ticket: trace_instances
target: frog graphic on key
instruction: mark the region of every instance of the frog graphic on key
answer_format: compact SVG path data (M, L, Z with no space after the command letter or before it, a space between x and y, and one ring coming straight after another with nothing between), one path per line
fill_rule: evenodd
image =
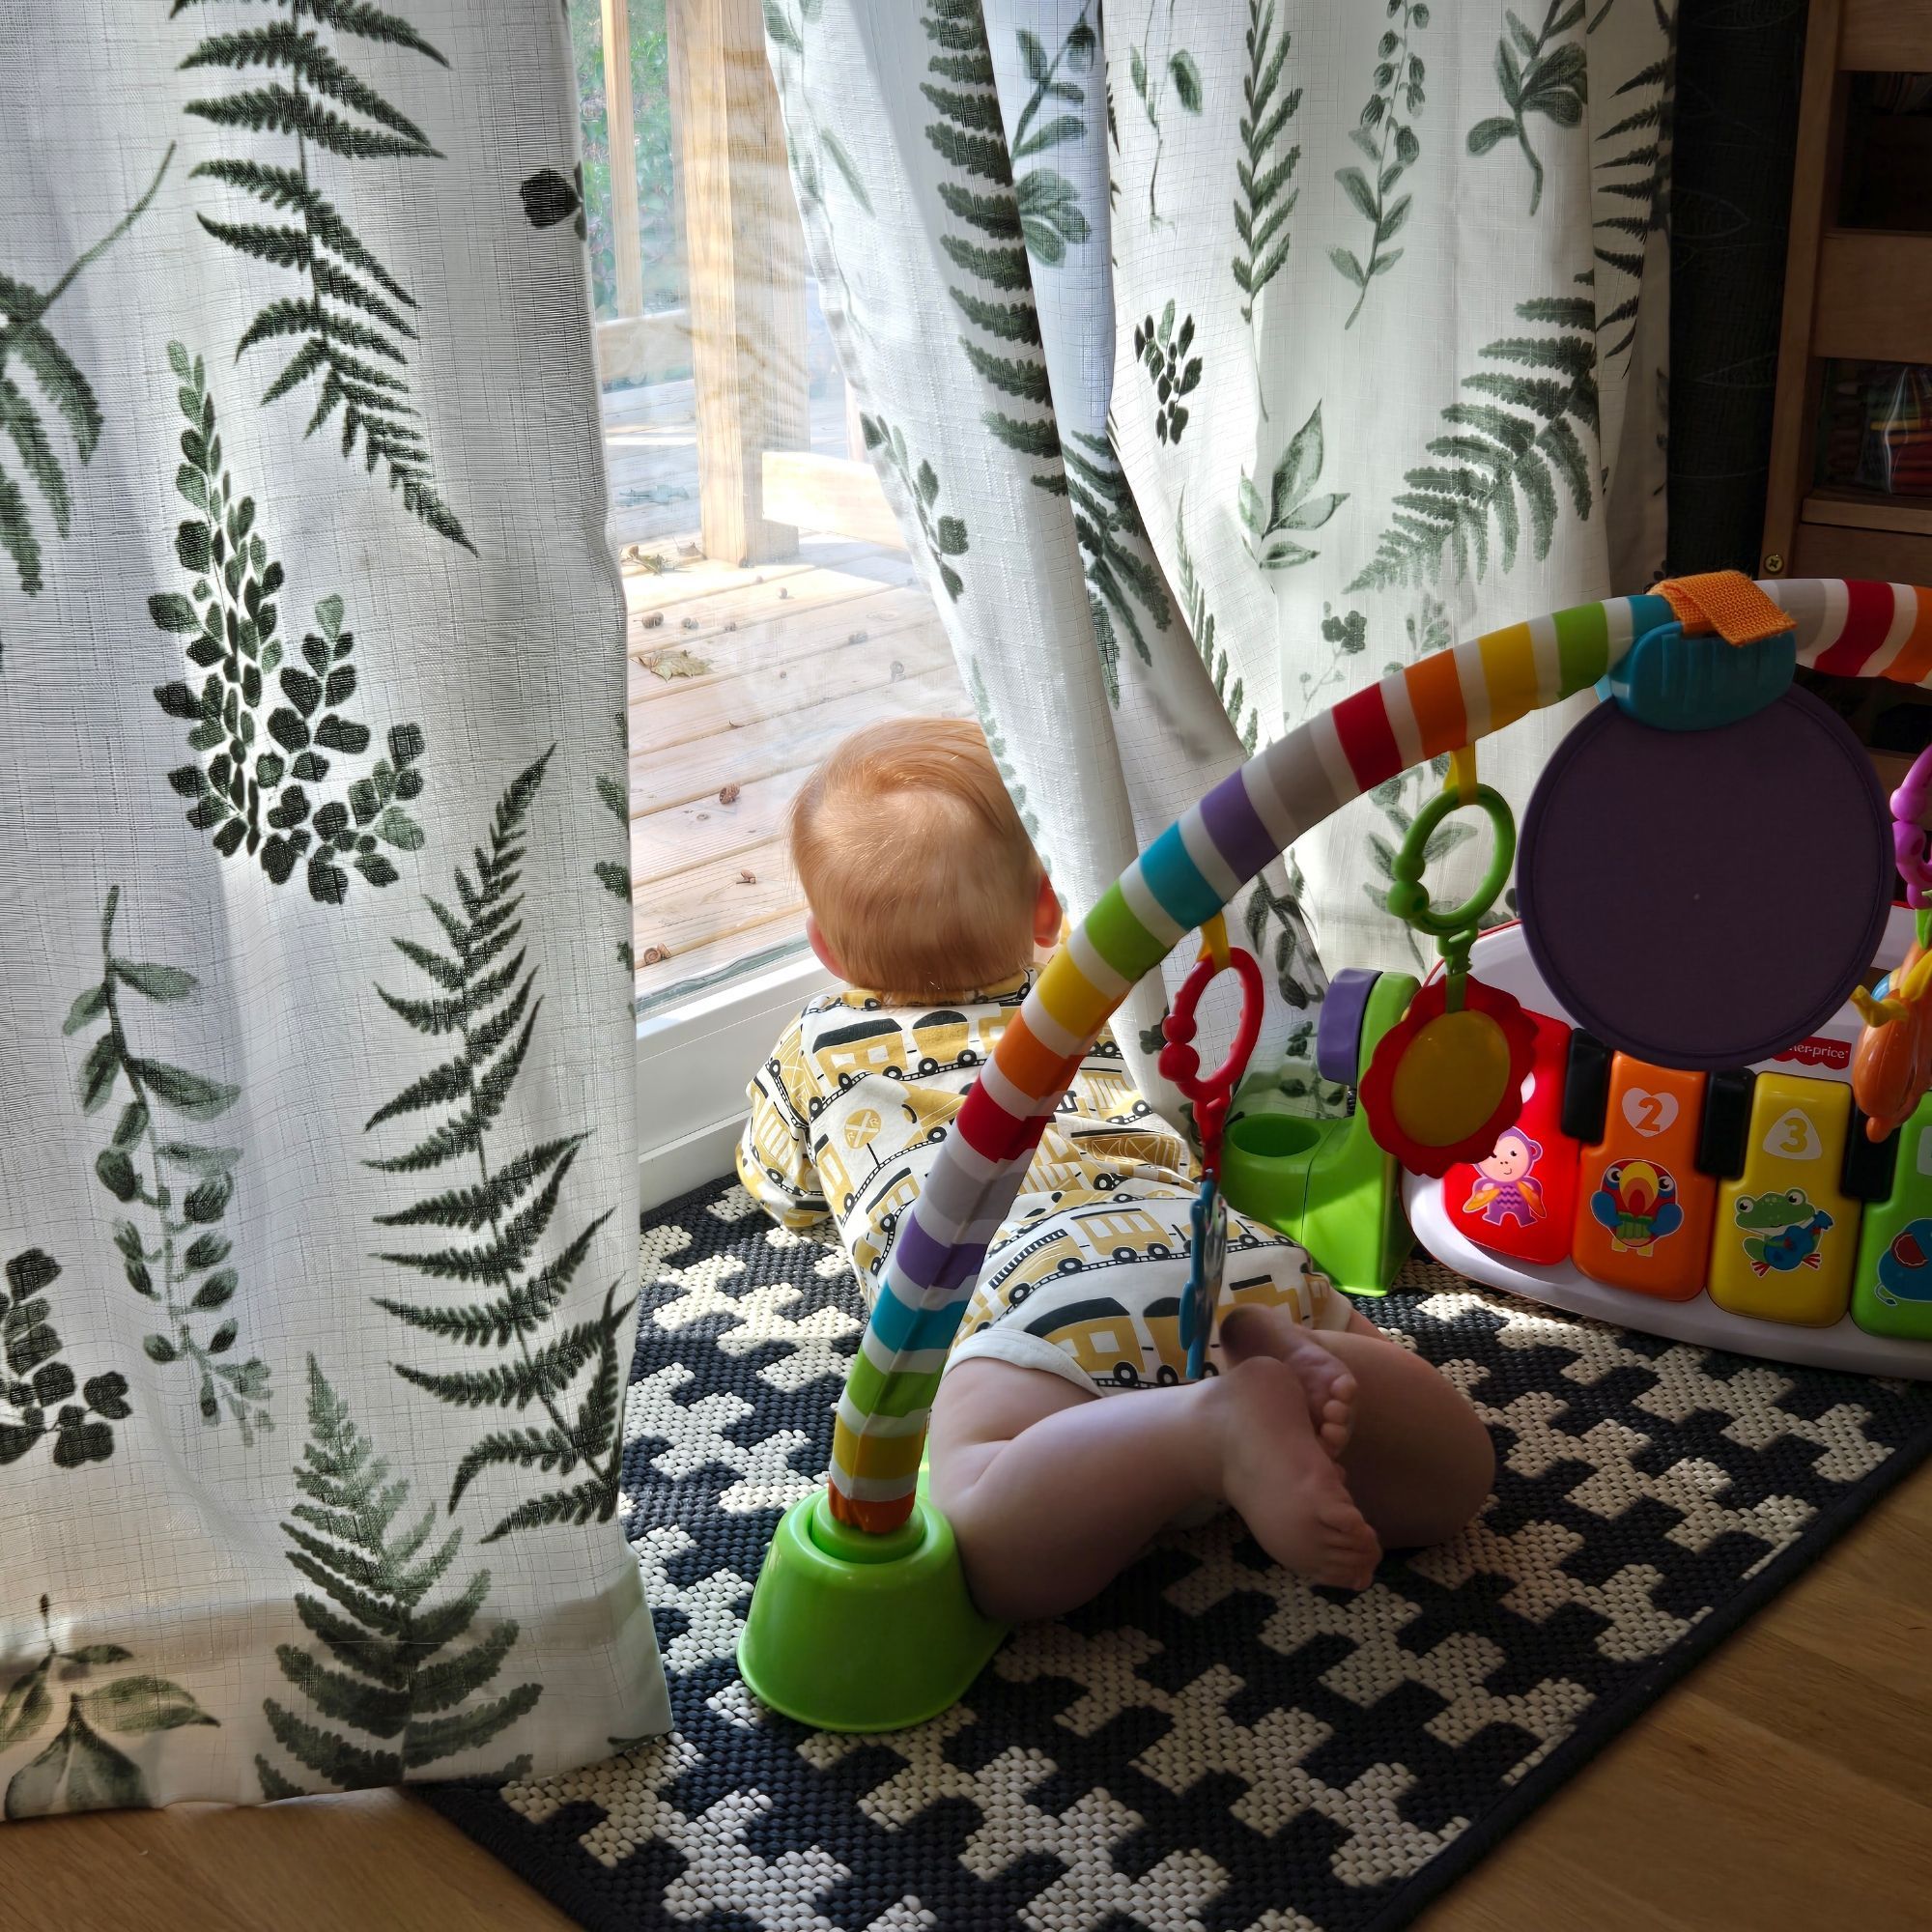
M1804 1189L1793 1188L1785 1192L1738 1197L1734 1205L1737 1227L1747 1235L1743 1245L1753 1273L1761 1277L1769 1271L1793 1272L1804 1266L1816 1270L1822 1264L1818 1247L1822 1236L1835 1225L1832 1214L1813 1207Z

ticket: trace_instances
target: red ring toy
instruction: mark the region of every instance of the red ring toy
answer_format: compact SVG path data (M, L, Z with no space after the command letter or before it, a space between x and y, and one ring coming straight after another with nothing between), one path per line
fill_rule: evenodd
M1212 1074L1201 1077L1198 1052L1193 1045L1199 1001L1222 969L1211 956L1201 960L1184 980L1161 1028L1168 1042L1156 1060L1158 1069L1193 1106L1196 1127L1204 1146L1204 1166L1213 1172L1212 1155L1217 1153L1221 1131L1236 1086L1260 1037L1264 999L1260 964L1251 953L1230 947L1227 964L1241 980L1241 1011L1227 1060Z

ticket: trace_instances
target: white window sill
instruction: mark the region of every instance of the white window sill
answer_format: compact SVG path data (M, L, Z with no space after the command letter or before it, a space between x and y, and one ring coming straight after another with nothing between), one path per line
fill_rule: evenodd
M787 1024L812 996L832 983L814 955L805 951L792 959L640 1020L637 1030L637 1115L639 1146L641 1207L645 1211L732 1171L734 1150L750 1109L745 1089Z

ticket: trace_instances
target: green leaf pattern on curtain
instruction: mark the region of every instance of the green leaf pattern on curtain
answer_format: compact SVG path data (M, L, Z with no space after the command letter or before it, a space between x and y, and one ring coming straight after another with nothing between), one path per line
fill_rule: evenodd
M1238 114L1168 121L1157 139L1143 114L1117 115L1114 310L1122 317L1192 316L1189 355L1203 364L1179 441L1166 404L1122 353L1114 444L1222 705L1264 741L1339 700L1421 647L1654 581L1662 566L1672 7L1664 0L1582 8L1569 0L1486 14L1411 0L1337 11L1295 0L1216 0L1185 14L1207 99L1241 101ZM1382 906L1389 857L1433 778L1411 773L1385 798L1361 799L1296 845L1306 917L1326 965L1412 966L1415 949ZM1543 759L1576 715L1576 707L1525 721L1483 752L1485 774L1520 808ZM1145 185L1208 180L1219 166L1230 188L1218 228L1204 210L1178 223L1149 214ZM1474 884L1488 841L1452 819L1433 848L1444 892ZM1116 92L1132 99L1138 15L1104 49Z
M53 1466L69 1470L108 1458L115 1447L112 1424L130 1415L128 1379L117 1371L101 1372L79 1384L52 1321L52 1303L47 1292L62 1273L60 1264L43 1250L30 1248L6 1262L4 1289L0 1289L0 1401L7 1412L0 1420L0 1465L17 1462L49 1436L52 1440Z
M182 70L246 76L235 92L188 100L185 112L234 134L281 137L272 161L256 153L205 159L193 172L259 204L273 220L196 216L209 235L258 262L300 276L299 293L271 299L258 311L237 344L237 355L261 344L298 344L261 397L265 406L320 379L306 436L339 418L342 454L360 455L370 473L381 465L407 510L451 542L473 549L463 524L433 485L428 440L406 376L417 304L408 286L382 261L318 178L323 155L339 163L441 160L442 156L417 122L353 69L324 36L355 38L447 66L444 56L401 16L362 0L284 0L285 17L211 34L182 59ZM204 9L214 0L173 0L170 16Z
M811 255L848 379L909 452L901 467L883 438L872 455L935 588L967 683L1070 909L1082 911L1136 850L1252 749L1426 646L1654 580L1662 556L1662 377L1666 367L1671 8L1666 0L1468 11L1421 0L1335 9L1308 0L1135 0L1105 12L1081 0L930 0L890 11L827 0L768 28ZM1324 1099L1305 1062L1326 965L1411 966L1409 935L1382 910L1383 862L1434 779L1423 773L1318 827L1237 910L1271 970L1268 1039L1289 1059L1279 1078L1302 1105ZM1570 713L1527 720L1485 753L1485 772L1520 806ZM837 126L868 202L814 192L803 157L821 128ZM1132 1074L1166 1104L1139 1037L1159 1016L1161 994L1141 988L1117 1025ZM1435 845L1446 892L1474 883L1485 842L1453 820ZM1116 522L1068 532L1048 497L1082 490L1091 460ZM934 545L922 464L972 542L956 556ZM912 71L923 86L852 100L852 77ZM1110 532L1136 562L1106 586L1094 565ZM1087 622L1068 606L1070 549L1088 584ZM890 249L877 248L875 210L903 211ZM959 346L935 373L932 344Z
M113 246L152 204L175 152L171 143L146 191L107 233L68 266L44 291L14 276L0 270L0 422L59 537L68 537L72 514L70 482L40 409L10 368L24 372L65 425L80 465L90 463L105 423L92 385L44 319L90 264ZM35 526L30 499L0 451L0 548L12 559L22 595L37 596L43 582L43 548Z
M217 1727L218 1723L178 1682L139 1672L102 1679L100 1673L114 1665L134 1662L133 1652L115 1642L94 1642L65 1648L53 1633L50 1599L44 1594L38 1601L43 1649L31 1667L13 1678L0 1701L0 1750L39 1743L65 1700L65 1718L36 1755L12 1774L6 1784L4 1817L9 1820L152 1804L143 1768L108 1739L131 1740L190 1726Z
M240 1286L226 1227L242 1150L211 1144L197 1132L224 1116L240 1098L240 1088L137 1051L152 1018L146 1009L190 1000L200 986L195 975L173 966L130 959L113 948L121 889L108 894L100 922L99 980L75 997L63 1031L77 1036L100 1021L77 1076L82 1112L93 1116L120 1101L111 1136L94 1159L96 1179L117 1206L111 1236L129 1289L155 1306L162 1325L142 1336L141 1347L151 1363L183 1367L201 1421L213 1427L232 1420L245 1448L273 1427L270 1366L258 1356L233 1357L242 1323L230 1308Z
M526 1682L477 1702L498 1676L521 1634L513 1618L481 1632L473 1627L490 1595L491 1572L479 1569L458 1593L440 1602L426 1601L450 1569L462 1546L460 1529L436 1542L433 1506L412 1523L398 1523L411 1492L355 1425L346 1405L311 1356L307 1364L309 1439L294 1479L301 1496L284 1525L290 1563L320 1594L297 1593L295 1609L318 1649L284 1643L276 1651L281 1672L314 1717L305 1718L271 1696L263 1703L269 1728L299 1774L292 1778L264 1753L254 1759L263 1797L273 1800L329 1787L346 1790L385 1786L450 1757L487 1745L536 1706L543 1687ZM526 1752L489 1774L498 1783L526 1775L531 1760Z
M386 1175L442 1177L440 1190L374 1218L384 1228L443 1231L448 1245L383 1253L379 1259L478 1297L433 1306L380 1297L377 1305L414 1329L467 1350L488 1350L503 1358L485 1368L437 1371L398 1362L397 1375L441 1403L468 1410L497 1409L533 1417L527 1425L485 1432L465 1452L454 1472L447 1507L454 1512L471 1483L487 1470L510 1467L559 1480L502 1515L481 1539L486 1544L521 1528L607 1520L615 1511L621 1444L618 1427L631 1299L618 1304L612 1281L596 1315L564 1327L554 1319L611 1210L585 1221L544 1262L539 1258L589 1128L506 1151L497 1131L529 1057L543 1002L522 921L528 815L554 753L547 753L506 787L469 872L455 872L456 907L429 898L441 945L397 937L393 945L427 983L417 995L376 989L391 1013L449 1055L371 1114L366 1129L414 1116L441 1114L412 1147L367 1163Z
M167 350L185 420L174 488L192 512L176 526L175 557L192 581L189 592L159 592L149 598L149 613L159 630L186 635L185 656L205 673L198 691L178 679L155 688L162 711L191 725L187 743L203 758L168 772L168 785L191 803L185 819L227 859L245 852L277 886L287 882L302 860L310 897L333 905L347 898L350 867L372 887L387 886L400 875L382 846L406 854L422 846L423 831L407 807L422 793L424 736L414 724L390 728L387 756L346 785L339 777L315 799L339 761L366 753L372 734L351 712L360 677L341 596L328 595L314 608L315 630L303 634L299 663L285 661L277 597L286 581L283 565L268 549L253 497L239 494L227 466L202 358L172 342Z
M568 216L579 128L567 17L559 7L464 9L405 0L79 0L0 17L0 805L17 913L0 1053L0 1801L7 1816L197 1799L235 1803L408 1779L552 1774L668 1726L648 1605L619 1515L618 1427L635 1314L636 1171L621 587L609 541L588 281ZM849 205L831 124L815 151ZM473 1551L493 1535L521 1554L483 1569Z

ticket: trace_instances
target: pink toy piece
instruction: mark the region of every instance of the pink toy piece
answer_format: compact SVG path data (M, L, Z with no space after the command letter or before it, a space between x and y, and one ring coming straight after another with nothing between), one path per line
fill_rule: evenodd
M1928 833L1920 822L1932 798L1932 747L1920 753L1889 802L1891 813L1895 866L1906 887L1906 901L1915 911L1927 907L1927 891L1932 889L1932 860L1928 860Z

